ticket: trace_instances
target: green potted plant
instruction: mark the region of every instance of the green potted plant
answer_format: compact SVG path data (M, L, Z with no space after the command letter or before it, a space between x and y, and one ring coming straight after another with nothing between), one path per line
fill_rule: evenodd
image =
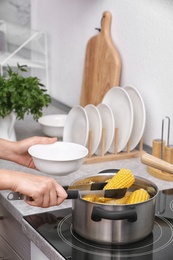
M19 66L21 65L17 64L17 70L15 73L8 65L7 73L7 77L3 76L0 76L0 117L4 117L3 118L13 112L15 113L17 119L24 119L25 114L32 114L34 119L34 120L38 121L38 118L42 116L42 111L43 107L47 107L51 101L50 96L46 92L45 86L43 85L37 77L30 77L32 76L26 77L22 76L22 72L23 73L27 72L27 66L25 65Z
M0 118L4 119L14 113L16 119L22 120L27 113L33 115L33 119L38 122L38 118L42 116L42 111L43 107L47 107L51 102L51 97L46 93L47 91L44 85L40 81L37 77L33 77L29 76L25 77L24 74L27 75L27 65L21 65L17 64L17 70L13 71L9 65L7 71L7 76L0 76ZM0 137L3 138L1 135L0 133ZM0 129L2 125L1 123Z

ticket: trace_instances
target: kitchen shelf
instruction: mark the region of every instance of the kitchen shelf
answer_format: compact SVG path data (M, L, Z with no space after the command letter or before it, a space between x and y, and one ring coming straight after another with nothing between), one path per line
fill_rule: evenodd
M0 75L6 75L7 66L13 67L17 67L17 64L22 65L27 65L31 77L32 76L37 76L45 86L49 93L49 81L48 62L48 58L47 43L46 34L43 32L36 32L25 28L25 29L13 26L14 25L7 24L1 20L0 23Z

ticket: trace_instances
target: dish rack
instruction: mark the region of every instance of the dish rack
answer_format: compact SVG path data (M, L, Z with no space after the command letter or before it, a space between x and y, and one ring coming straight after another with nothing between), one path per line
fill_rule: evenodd
M88 157L86 157L84 163L89 164L101 162L113 161L114 160L128 159L138 157L140 157L144 151L143 150L143 139L142 137L138 144L138 149L133 149L135 150L130 151L130 140L128 141L126 151L118 152L118 128L115 128L114 139L114 153L104 153L105 141L105 134L106 132L104 128L102 129L101 146L101 155L99 155L91 154L92 140L92 133L91 129L89 132L88 143Z

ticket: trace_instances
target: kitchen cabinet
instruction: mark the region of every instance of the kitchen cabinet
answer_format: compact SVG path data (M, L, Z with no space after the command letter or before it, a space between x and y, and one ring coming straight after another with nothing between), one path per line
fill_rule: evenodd
M22 225L1 205L0 206L0 260L2 256L4 259L13 260L29 260L31 259L30 246L30 241L24 233L22 229Z
M0 236L0 260L10 259L15 260L21 260L23 259L19 257L21 256L17 255L17 254L7 242Z

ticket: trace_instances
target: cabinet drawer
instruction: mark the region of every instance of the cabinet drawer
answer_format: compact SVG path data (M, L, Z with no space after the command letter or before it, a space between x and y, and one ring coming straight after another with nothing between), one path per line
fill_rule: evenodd
M5 209L1 204L0 206L0 234L1 236L10 246L22 260L30 260L30 241L24 233L22 229L22 225Z
M0 260L22 260L14 251L2 237L0 235Z

